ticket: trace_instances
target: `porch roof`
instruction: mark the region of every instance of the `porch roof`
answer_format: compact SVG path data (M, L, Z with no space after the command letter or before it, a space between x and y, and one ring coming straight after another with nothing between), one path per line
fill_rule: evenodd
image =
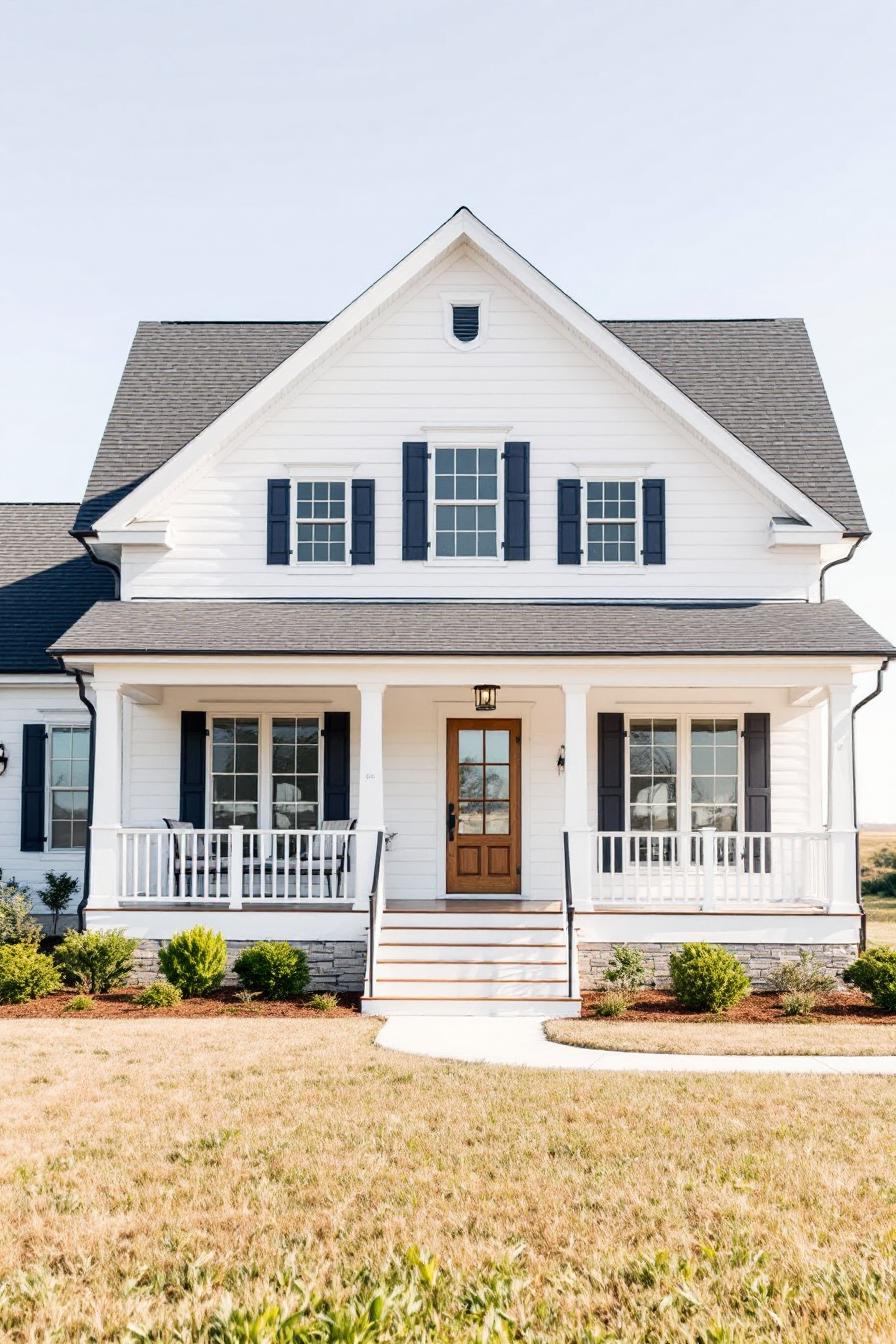
M68 656L153 655L391 655L586 656L745 655L884 656L896 649L841 601L723 604L649 604L453 601L292 601L134 600L125 602L98 602L53 644L49 652Z

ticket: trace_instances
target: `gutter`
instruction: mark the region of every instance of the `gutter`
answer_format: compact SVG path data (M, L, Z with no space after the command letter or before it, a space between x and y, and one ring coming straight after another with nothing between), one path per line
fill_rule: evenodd
M866 914L862 900L861 882L860 846L857 807L857 793L855 739L855 721L858 711L882 693L884 675L892 659L888 655L878 669L876 687L853 707L851 713L851 742L853 763L852 774L853 814L856 836L855 841L856 897L861 913L859 950L864 951L866 947ZM832 563L844 563L842 561Z
M70 530L68 534L82 545L93 563L110 571L114 577L114 589L113 600L120 600L121 577L120 567L112 561L100 558L90 546L84 534Z
M82 671L67 669L61 656L55 655L63 674L74 677L76 681L79 699L88 711L90 727L88 778L87 829L84 858L84 870L81 899L76 910L78 932L84 932L84 911L87 904L90 885L91 855L95 764L96 708L87 696Z
M870 534L864 533L857 536L847 555L829 562L821 568L819 576L819 599L821 603L826 600L825 589L825 576L830 569L848 563L853 557L859 546Z

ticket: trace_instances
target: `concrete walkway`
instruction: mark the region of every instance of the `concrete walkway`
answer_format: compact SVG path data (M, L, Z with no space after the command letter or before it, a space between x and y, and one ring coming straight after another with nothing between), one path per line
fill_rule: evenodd
M672 1072L896 1075L896 1056L803 1056L689 1055L596 1050L553 1043L544 1036L543 1019L535 1017L495 1017L403 1016L389 1018L377 1036L377 1044L387 1049L434 1058L548 1069L566 1069L605 1072Z

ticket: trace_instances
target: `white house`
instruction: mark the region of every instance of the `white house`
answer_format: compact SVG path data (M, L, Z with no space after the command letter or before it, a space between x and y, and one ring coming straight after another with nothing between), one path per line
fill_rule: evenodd
M146 323L139 326L75 528L97 558L120 569L120 600L98 600L49 649L86 682L96 708L88 927L125 926L143 940L148 971L160 940L197 921L221 929L233 945L282 937L308 946L318 982L361 990L368 1011L577 1012L579 989L594 984L614 942L640 943L661 976L671 947L698 938L732 946L758 982L777 958L808 945L835 968L853 956L861 937L853 782L853 713L860 684L885 664L892 647L840 602L823 600L823 567L846 556L868 528L802 322L599 322L464 208L328 323Z

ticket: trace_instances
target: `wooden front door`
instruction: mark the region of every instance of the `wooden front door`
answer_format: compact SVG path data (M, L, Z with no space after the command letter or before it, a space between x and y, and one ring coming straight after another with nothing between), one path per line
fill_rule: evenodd
M447 853L446 876L448 893L518 894L520 890L520 720L512 719L484 721L480 719L450 719L447 724Z

